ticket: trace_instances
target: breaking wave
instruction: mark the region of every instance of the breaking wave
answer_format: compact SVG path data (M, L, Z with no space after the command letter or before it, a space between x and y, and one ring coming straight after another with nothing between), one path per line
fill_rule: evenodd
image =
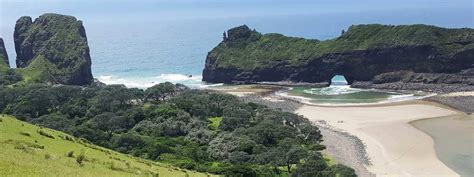
M97 78L99 81L108 85L117 84L122 84L130 88L147 88L152 86L163 82L180 83L192 88L204 88L212 86L218 86L223 84L209 84L202 81L202 76L198 75L196 76L192 75L176 74L160 74L159 76L151 77L121 77L113 75L102 75Z

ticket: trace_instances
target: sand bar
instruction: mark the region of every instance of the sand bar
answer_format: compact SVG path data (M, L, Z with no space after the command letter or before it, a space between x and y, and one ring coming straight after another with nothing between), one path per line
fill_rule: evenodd
M377 176L389 176L438 177L460 176L449 168L437 158L434 148L434 142L430 136L410 125L409 122L414 120L459 114L459 112L441 107L431 104L410 103L406 104L398 104L372 107L368 106L359 107L355 106L345 107L325 107L304 105L295 112L302 115L313 121L320 120L324 120L330 125L336 128L358 137L366 146L366 150L371 161L372 165L366 167Z

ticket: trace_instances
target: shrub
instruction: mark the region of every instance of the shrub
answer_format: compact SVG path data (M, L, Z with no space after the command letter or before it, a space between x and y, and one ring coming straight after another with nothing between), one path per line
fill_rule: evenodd
M53 135L49 134L46 132L42 130L39 130L38 133L39 134L46 137L53 139L55 139Z
M83 166L83 161L84 161L86 157L85 157L84 153L79 154L76 158L76 162L81 166Z
M24 131L20 132L20 134L26 136L30 137L32 135L28 132L22 132Z
M74 158L74 151L70 151L66 153L66 156L69 157Z
M194 170L196 168L196 164L191 161L185 161L181 162L175 165L178 166L180 168L188 169L190 170Z
M45 159L51 159L52 157L53 156L49 154L45 154Z

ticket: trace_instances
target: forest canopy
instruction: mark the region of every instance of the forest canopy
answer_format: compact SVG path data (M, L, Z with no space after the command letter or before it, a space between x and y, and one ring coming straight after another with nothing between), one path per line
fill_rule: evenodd
M38 84L13 87L0 87L0 111L15 116L21 120L68 133L98 145L136 156L166 163L187 169L231 176L342 176L355 176L354 169L341 165L330 165L319 152L324 149L321 132L308 120L293 113L284 112L249 102L245 102L234 96L210 91L189 89L185 85L168 83L158 84L145 90L126 87L122 85L106 85L84 87L76 86L53 86Z

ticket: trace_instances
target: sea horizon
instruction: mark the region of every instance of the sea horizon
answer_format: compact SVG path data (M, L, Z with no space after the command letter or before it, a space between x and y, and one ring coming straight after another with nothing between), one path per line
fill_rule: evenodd
M321 14L269 15L261 15L246 17L235 16L231 17L199 17L193 18L141 20L138 16L136 21L123 21L119 19L99 20L91 20L85 15L76 16L85 25L91 55L93 77L106 84L123 84L129 87L147 88L157 83L168 81L174 83L182 83L189 86L198 88L207 85L200 81L207 53L222 40L222 33L230 28L246 24L251 28L263 33L278 33L288 36L322 40L326 40L338 37L342 31L353 25L378 23L376 24L397 25L424 24L450 28L474 27L474 25L466 22L466 16L462 11L454 12L449 9L439 11L439 9L428 9L424 11L407 11L401 18L393 14L399 14L397 10L388 11L348 12L330 12ZM4 39L10 61L11 66L15 67L15 61L16 57L13 40L14 20L7 23L1 23L1 35ZM446 21L448 12L453 16ZM33 20L39 16L32 15Z

